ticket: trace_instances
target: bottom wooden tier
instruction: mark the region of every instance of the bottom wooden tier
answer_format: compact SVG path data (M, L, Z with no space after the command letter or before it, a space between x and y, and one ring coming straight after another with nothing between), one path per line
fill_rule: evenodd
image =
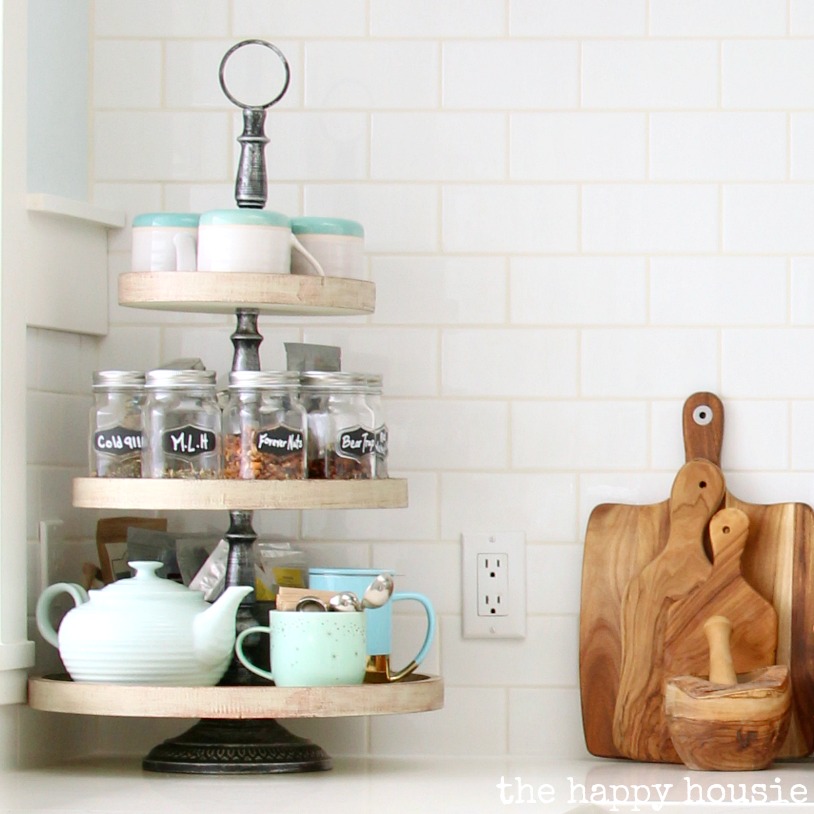
M329 687L300 687L250 686L180 687L145 685L127 685L74 682L66 675L29 679L28 704L35 709L55 712L104 716L239 719L311 718L412 713L440 709L443 705L443 679L437 676L413 674L402 681L390 683L369 683Z

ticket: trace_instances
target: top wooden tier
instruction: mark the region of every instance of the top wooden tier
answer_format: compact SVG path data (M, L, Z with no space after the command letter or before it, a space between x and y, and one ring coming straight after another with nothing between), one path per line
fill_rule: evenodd
M336 277L325 277L263 273L217 272L136 272L125 272L119 276L119 302L125 306L156 310L208 313L233 313L237 310L256 310L263 314L298 316L335 316L369 314L375 309L375 284L369 281Z

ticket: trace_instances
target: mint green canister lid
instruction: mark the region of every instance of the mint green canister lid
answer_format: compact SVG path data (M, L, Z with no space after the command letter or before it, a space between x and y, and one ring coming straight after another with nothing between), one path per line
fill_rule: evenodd
M270 226L291 228L291 221L289 217L283 214L269 210L251 209L224 209L204 212L200 218L200 226L206 226L213 225L217 226L242 225Z
M292 232L297 235L308 234L320 234L364 238L364 227L356 221L340 218L309 216L292 218L291 223Z
M143 213L135 216L132 223L133 228L142 227L156 227L197 228L200 217L198 213L174 212L154 212L152 213Z

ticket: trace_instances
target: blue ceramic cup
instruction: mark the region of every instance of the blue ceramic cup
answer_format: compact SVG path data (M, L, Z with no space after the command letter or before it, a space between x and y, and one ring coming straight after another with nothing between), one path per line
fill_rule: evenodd
M396 591L385 605L379 608L365 610L367 637L368 673L378 674L374 679L396 681L410 674L422 663L428 652L436 631L436 616L430 600L421 593ZM427 626L424 641L415 657L402 670L392 671L390 667L390 655L392 648L392 607L394 602L412 600L421 604L427 616ZM394 577L395 571L383 569L330 568L313 567L309 569L309 588L336 592L351 591L361 598L365 590L379 573L387 573Z

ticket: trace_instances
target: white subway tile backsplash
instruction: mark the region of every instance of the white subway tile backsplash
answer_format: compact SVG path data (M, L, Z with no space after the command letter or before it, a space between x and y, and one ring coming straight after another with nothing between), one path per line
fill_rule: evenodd
M526 550L527 592L527 613L532 614L578 614L580 606L580 588L583 550L580 541L575 541L579 544L559 545L527 545Z
M96 109L119 108L157 108L161 106L162 49L160 41L101 40L96 43L94 52L93 97ZM121 82L122 76L128 76L128 82Z
M506 685L517 687L567 687L576 688L578 668L578 620L576 616L554 615L550 616L530 616L527 621L527 634L525 640L477 640L463 639L460 632L459 619L455 617L443 617L441 625L442 646L448 665L445 672L445 680L451 686L460 685L488 687ZM557 654L556 660L550 656L555 650Z
M719 360L717 330L710 329L634 329L587 329L582 332L581 361L581 395L590 397L623 398L659 398L682 397L698 390L713 390L718 380Z
M159 38L176 37L192 39L223 36L228 30L229 20L229 5L219 0L142 0L138 4L122 3L118 0L95 0L93 7L94 34L98 37L130 37Z
M295 182L304 177L316 180L339 181L361 180L367 177L369 161L368 146L368 117L362 113L330 112L316 112L298 113L292 112L279 115L275 120L276 134L266 151L267 171L269 179Z
M302 333L302 341L326 345L338 345L342 350L342 369L382 374L385 397L412 396L436 396L438 391L438 353L437 334L434 329L408 327L393 329L366 327L350 330L339 327L329 329L306 327Z
M783 36L787 31L787 0L718 0L714 4L702 0L684 0L679 4L666 0L650 0L650 33L657 36L739 37L758 36Z
M559 329L538 330L521 328L484 330L451 329L444 331L442 336L441 367L442 394L446 396L523 398L575 396L577 386L577 334L575 330Z
M167 40L164 44L164 106L179 110L234 110L233 104L225 95L219 80L219 67L226 53L236 42L221 31L218 39ZM275 97L285 86L285 67L278 55L263 46L246 46L228 58L224 72L224 81L231 94L246 104L264 105ZM274 43L283 54L290 67L290 82L284 96L273 108L275 114L280 110L302 105L303 70L299 44L282 39L275 33Z
M400 38L404 37L441 38L494 37L505 34L505 0L459 0L455 3L440 3L435 0L370 0L370 28L372 36Z
M442 221L444 250L449 252L519 254L575 251L578 239L578 192L575 186L568 185L514 184L510 185L463 184L444 186Z
M333 109L435 109L440 101L438 80L439 52L437 44L429 41L314 41L305 44L305 107L310 108Z
M591 253L669 253L714 252L718 250L719 238L718 189L713 185L666 184L650 185L622 185L599 184L585 186L582 192L582 249Z
M589 180L643 180L646 175L647 152L645 115L640 113L605 113L577 112L535 113L516 113L511 116L510 175L512 179L540 179L560 181Z
M520 40L475 42L450 40L443 44L442 82L443 86L443 107L450 109L485 109L502 110L568 108L576 108L579 100L579 51L575 42L525 41Z
M651 317L653 324L674 325L776 325L786 322L788 301L786 261L781 257L657 257L652 259L650 278Z
M522 325L550 325L643 324L647 317L646 259L638 257L518 257L511 260L510 302L512 323Z
M455 180L500 180L506 175L506 127L504 114L484 112L457 113L451 112L423 113L374 113L371 118L371 177L375 179L444 181Z
M379 183L375 184L348 183L344 184L307 184L304 190L304 214L348 218L361 222L365 230L365 247L368 252L395 253L418 253L437 252L439 244L439 198L437 189L430 185L404 183L400 184Z
M575 513L577 500L576 479L572 474L504 473L446 473L441 475L441 539L458 539L460 534L468 532L480 533L492 531L525 531L527 542L573 542L576 538Z
M809 0L790 0L789 4L790 16L790 21L789 30L790 34L797 36L804 36L814 34L814 4Z
M647 0L621 0L610 5L600 0L509 0L510 22L510 35L517 37L590 37L641 36L646 33Z
M807 326L814 324L814 258L794 258L791 262L791 289L790 293L791 307L791 322L796 325Z
M508 405L504 402L449 400L392 400L387 403L387 421L390 432L390 453L405 469L456 470L484 469L506 470L509 460L509 438L505 429L508 419Z
M514 755L533 755L549 760L584 759L587 755L582 729L578 724L581 718L580 696L578 690L555 688L535 689L518 688L509 690L509 754Z
M683 108L709 109L717 106L719 74L717 44L707 41L664 40L588 40L582 44L582 106L589 108L611 108L656 109Z
M814 398L814 382L808 374L814 346L814 335L805 328L774 329L745 328L724 330L722 334L722 390L731 397L752 398L769 396L776 399Z
M640 469L647 465L647 410L645 402L513 401L511 416L512 468L524 470L569 470Z
M791 405L791 467L796 470L814 471L814 401L793 401Z
M372 278L376 285L377 299L373 322L379 324L425 324L442 325L503 323L506 318L507 284L506 263L502 258L477 256L460 257L439 255L428 257L386 255L372 257Z
M790 120L790 142L791 148L790 175L793 180L814 180L814 159L811 155L814 151L814 114L806 112L791 113Z
M809 43L804 40L777 39L773 40L742 40L724 41L722 45L722 104L724 108L738 108L772 110L810 108L814 99L814 57Z
M735 113L731 112L697 113L653 113L650 118L650 175L652 179L666 181L739 181L784 180L787 174L787 137L786 116L781 113Z
M814 216L814 184L735 184L725 186L723 190L723 248L725 252L758 254L765 253L807 253L814 250L814 233L808 228Z
M98 181L203 181L226 180L226 163L231 155L229 140L229 114L221 113L114 112L98 112L95 118L94 172Z
M232 33L238 37L255 38L259 36L270 37L277 44L277 40L282 37L317 38L321 37L348 38L364 36L367 29L366 0L343 0L342 4L330 0L310 0L306 3L296 0L277 0L272 4L262 0L232 0Z

